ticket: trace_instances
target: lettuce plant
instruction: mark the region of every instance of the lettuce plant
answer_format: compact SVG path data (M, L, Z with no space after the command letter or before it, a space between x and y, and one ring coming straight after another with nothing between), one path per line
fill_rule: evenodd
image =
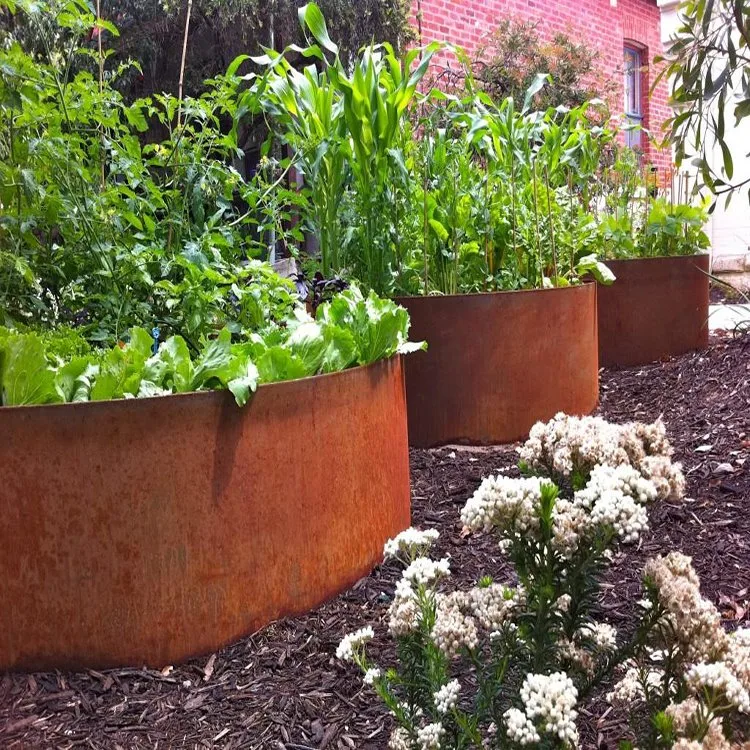
M615 425L593 418L577 419L559 415L552 422L539 425L522 449L524 476L518 479L502 475L487 477L461 511L465 534L494 533L515 574L503 583L485 575L469 591L449 588L451 560L429 558L429 550L439 534L434 530L409 529L385 544L384 555L404 566L387 614L388 632L396 643L397 665L388 669L371 661L366 644L376 635L369 626L345 637L336 652L341 659L355 663L393 715L396 725L389 743L390 750L459 750L464 748L571 747L578 745L578 712L620 674L609 698L635 712L633 734L639 747L697 747L708 738L723 739L710 747L728 747L722 722L750 708L750 633L725 634L717 610L700 597L697 578L686 557L675 554L648 562L644 573L644 596L632 623L622 634L602 618L596 606L602 577L619 546L636 543L648 525L648 505L662 498L680 499L685 484L679 465L672 462L663 423Z
M258 385L334 372L415 350L425 345L408 342L409 319L406 310L371 293L365 297L355 286L320 306L315 320L299 307L280 324L273 324L234 343L229 328L222 329L215 338L207 340L195 356L182 336L171 336L159 345L148 331L138 327L131 329L128 342L108 350L99 350L67 358L59 356L43 335L0 328L0 404L7 406L148 397L210 389L229 389L240 407L247 402Z

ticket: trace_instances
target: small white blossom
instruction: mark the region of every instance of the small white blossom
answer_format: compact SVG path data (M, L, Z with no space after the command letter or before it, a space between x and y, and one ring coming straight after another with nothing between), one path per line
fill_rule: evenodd
M577 714L574 708L578 695L572 680L564 672L557 672L550 675L536 674L527 674L520 692L527 717L541 723L541 727L544 731L555 735L564 742L575 746L579 740L575 722Z
M507 736L514 742L523 745L529 745L539 743L541 739L535 725L524 712L516 708L510 708L504 714L507 730Z
M750 713L750 697L747 690L732 672L727 665L721 662L708 663L702 662L692 666L687 673L686 680L688 685L694 692L698 692L705 688L723 694L729 702L735 706L743 713Z
M372 685L381 678L382 674L380 668L369 668L365 673L363 679L364 684L368 685Z
M462 648L475 649L479 641L475 619L462 611L462 605L466 605L466 595L457 595L440 598L438 603L435 623L431 633L431 637L436 646L448 656L453 657L458 655Z
M440 722L429 724L418 730L417 735L417 739L420 750L439 750L441 739L446 732Z
M371 626L367 626L345 636L337 648L336 657L344 661L352 661L360 648L374 637L374 632Z
M394 538L387 541L384 547L384 556L386 559L393 558L410 561L426 553L439 536L439 532L435 529L421 530L411 527L400 533Z
M613 704L619 704L629 707L645 698L644 681L647 690L656 690L661 688L664 677L664 671L656 669L651 669L644 673L634 666L628 668L624 676L606 696L608 701Z
M611 652L616 650L617 646L616 640L617 636L617 631L615 627L606 623L591 623L584 626L577 631L576 636L583 639L588 640L595 646L597 650L604 652Z
M439 690L434 693L434 698L438 714L445 714L454 709L457 704L461 688L459 681L455 679L442 686Z
M435 561L425 557L419 557L412 561L403 573L403 579L413 584L421 585L425 586L433 583L440 578L450 574L449 562L447 558Z
M412 746L407 731L400 726L392 731L388 744L388 750L412 750Z

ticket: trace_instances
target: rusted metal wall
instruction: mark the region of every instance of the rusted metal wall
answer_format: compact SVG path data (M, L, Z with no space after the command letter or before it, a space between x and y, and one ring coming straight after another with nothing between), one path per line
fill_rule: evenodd
M706 348L708 344L709 276L709 255L704 255L607 261L618 280L610 286L599 288L598 312L599 326L600 364L605 367L634 366Z
M411 338L428 340L428 352L411 355L405 364L406 374L410 445L422 447L451 443L488 444L510 442L525 437L535 421L548 419L560 411L576 414L590 413L598 402L598 358L595 284L567 288L467 295L401 298L397 301L408 309L412 320Z
M410 495L404 383L399 357L361 369L261 387L249 406L240 410L229 393L201 393L140 400L0 409L0 611L0 669L100 668L119 665L163 666L218 648L284 615L304 612L352 585L379 561L384 541L410 524Z

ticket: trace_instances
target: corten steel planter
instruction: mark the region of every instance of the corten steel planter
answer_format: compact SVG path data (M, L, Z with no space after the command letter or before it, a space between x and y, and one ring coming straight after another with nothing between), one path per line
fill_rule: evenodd
M709 255L702 254L693 256L663 257L606 261L617 279L610 287L599 286L598 296L599 352L601 367L623 367L639 365L706 348L708 344L709 282Z
M217 648L255 630L281 616L304 612L351 586L380 560L384 541L410 524L410 497L405 392L399 356L363 368L260 387L253 400L241 410L228 392L200 393L147 399L66 405L0 408L0 611L0 669L100 668L123 665L162 667Z
M574 415L592 412L598 402L598 373L596 309L596 284L565 288L464 295L398 298L397 302L407 308L412 319L411 338L428 340L428 352L412 354L405 363L410 445L427 447L450 443L489 444L509 442L524 438L536 421L549 419L561 410Z

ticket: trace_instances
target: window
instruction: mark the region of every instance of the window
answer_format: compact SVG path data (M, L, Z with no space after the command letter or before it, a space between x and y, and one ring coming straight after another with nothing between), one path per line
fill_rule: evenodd
M624 50L624 103L626 120L633 127L643 125L643 112L641 90L641 80L642 58L641 51L635 48L626 46ZM642 141L642 133L640 129L628 129L625 134L626 145L632 148L640 148Z

